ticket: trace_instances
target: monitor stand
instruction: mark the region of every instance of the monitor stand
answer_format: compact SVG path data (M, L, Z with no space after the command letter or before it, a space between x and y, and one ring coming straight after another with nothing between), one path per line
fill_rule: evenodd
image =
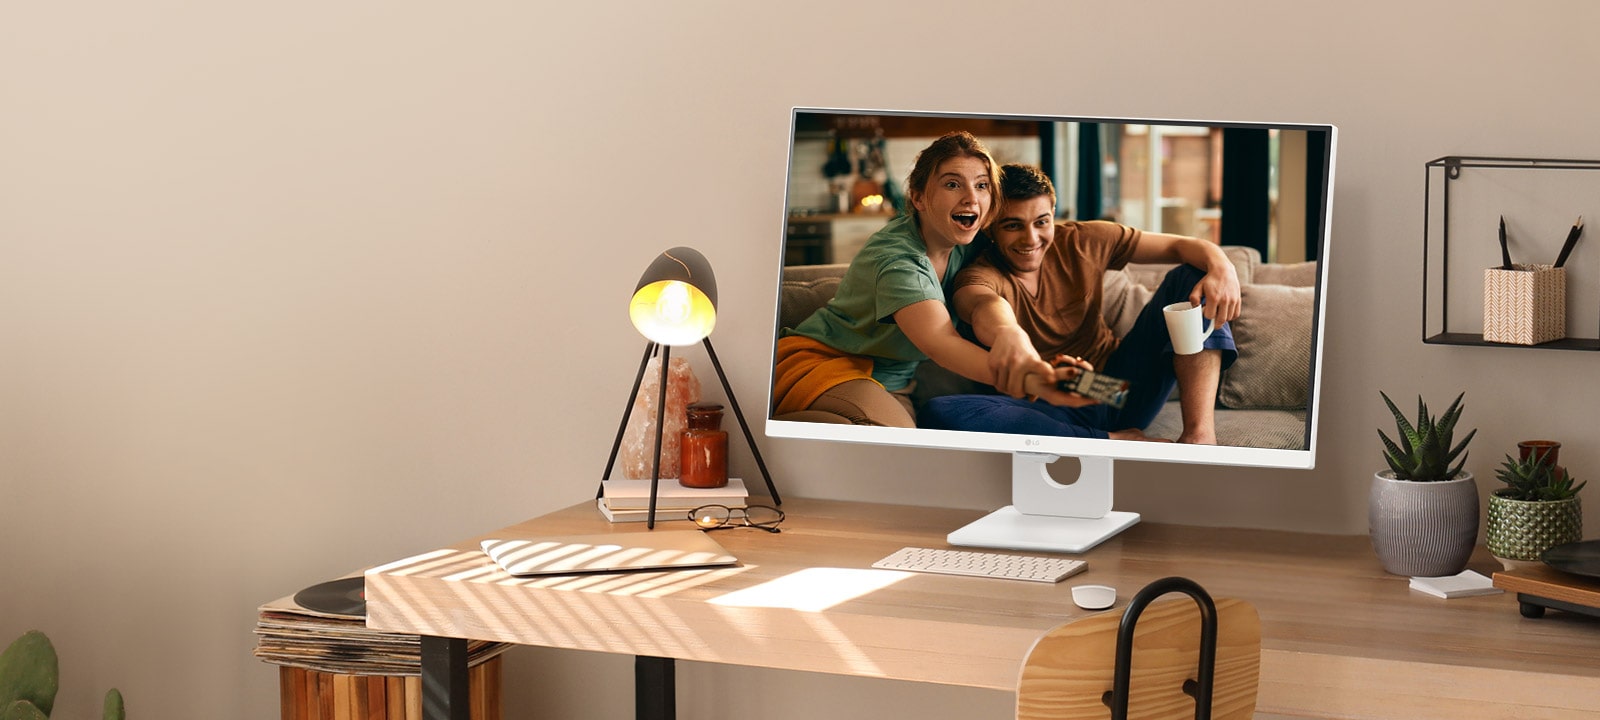
M1039 453L1014 453L1013 458L1013 503L949 534L947 539L951 544L961 546L1077 553L1084 552L1140 521L1138 513L1112 511L1112 458L1082 456L1079 478L1068 486L1058 483L1049 475L1048 468L1059 456Z

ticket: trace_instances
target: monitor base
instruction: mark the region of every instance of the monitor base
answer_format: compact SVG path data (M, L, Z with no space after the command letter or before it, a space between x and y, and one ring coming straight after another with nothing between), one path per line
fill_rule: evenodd
M1006 506L970 524L948 534L948 543L959 546L1071 553L1083 553L1138 522L1141 515L1132 512L1112 511L1100 518L1074 518L1023 514L1011 506Z

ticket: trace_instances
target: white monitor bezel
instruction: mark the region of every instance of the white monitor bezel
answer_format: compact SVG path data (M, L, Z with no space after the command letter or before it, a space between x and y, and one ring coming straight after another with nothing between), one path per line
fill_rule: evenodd
M790 141L786 170L792 165L797 119L801 113L920 116L948 118L998 119L1039 122L1118 123L1326 131L1325 161L1320 246L1314 296L1310 381L1307 411L1307 446L1302 449L1287 449L1176 444L1102 439L845 425L777 420L772 417L772 374L769 365L765 430L772 437L911 447L1010 453L1025 453L1164 462L1295 469L1309 469L1315 466L1326 319L1326 295L1338 128L1330 124L1251 121L1189 120L1096 116L1043 116L1019 114L795 107L791 110ZM774 305L774 353L781 307L784 253L779 250ZM789 187L786 179L784 223L788 220ZM780 235L787 227L780 224Z

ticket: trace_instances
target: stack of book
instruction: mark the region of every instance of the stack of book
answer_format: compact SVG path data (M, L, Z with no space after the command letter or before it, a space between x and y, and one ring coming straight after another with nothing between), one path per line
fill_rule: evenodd
M719 488L691 488L682 486L677 480L668 478L657 481L656 522L687 520L689 511L704 505L716 504L734 508L747 507L748 492L742 479L730 478L727 485ZM642 522L647 520L651 488L651 479L612 479L604 481L602 493L597 502L600 511L610 522Z

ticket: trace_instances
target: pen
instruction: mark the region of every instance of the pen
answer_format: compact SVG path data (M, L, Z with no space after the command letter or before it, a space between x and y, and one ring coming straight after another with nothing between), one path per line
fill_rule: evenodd
M1509 270L1513 269L1513 265L1511 261L1507 244L1507 236L1505 223L1503 213L1500 217L1498 235L1502 258L1502 269Z
M1554 266L1558 268L1562 267L1582 234L1583 222L1582 216L1580 216L1570 230Z

